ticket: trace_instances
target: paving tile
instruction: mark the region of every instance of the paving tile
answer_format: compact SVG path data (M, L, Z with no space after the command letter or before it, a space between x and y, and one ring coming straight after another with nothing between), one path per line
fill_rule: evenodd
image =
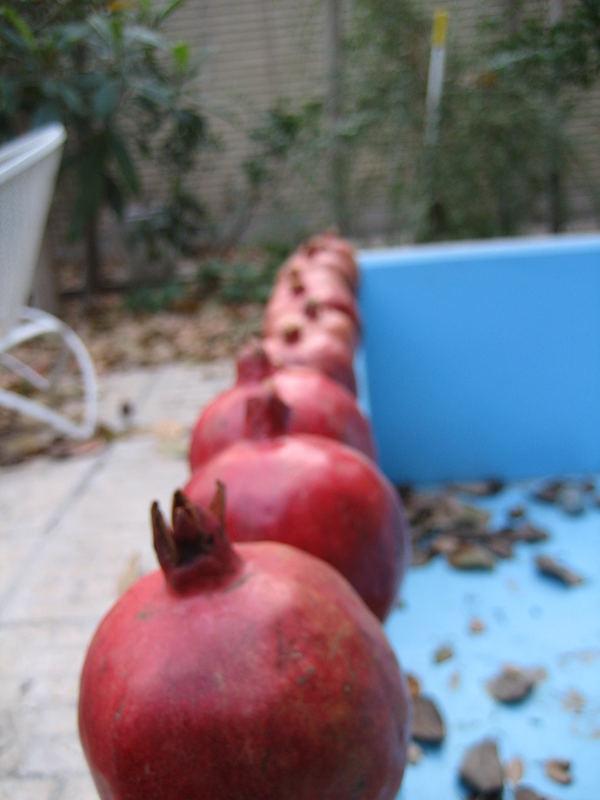
M46 776L52 776L83 775L87 770L86 761L76 736L53 736L42 737L30 737L23 748L22 756L19 765L19 772L25 775L34 774L42 774Z
M55 780L39 778L8 778L4 779L0 777L0 800L59 800L59 785ZM75 800L76 795L72 795L72 799ZM90 795L90 800L95 796Z
M60 791L54 800L98 800L98 795L90 775L86 774L79 777L68 778L63 784Z
M58 622L36 624L29 622L22 624L0 626L0 709L10 709L13 720L18 719L22 709L52 708L70 706L74 708L77 700L79 675L85 652L98 621L91 618L87 624L57 623Z
M38 458L17 466L0 469L0 538L11 538L36 535L45 529L56 513L89 473L96 462L97 456L93 455L61 461L47 458Z
M0 799L21 800L91 800L97 798L78 740L76 712L80 671L88 644L102 616L116 600L122 587L136 575L156 568L149 521L149 506L155 498L168 513L173 491L187 481L189 474L186 458L189 431L202 406L234 380L231 361L215 365L173 366L100 380L101 419L120 425L120 407L123 401L133 404L133 429L97 453L60 462L42 458L0 472L0 764Z
M126 424L135 423L138 406L152 389L153 385L156 381L156 371L147 369L137 369L124 372L114 372L102 377L99 383L98 395L99 421L112 429L121 430ZM127 418L122 414L123 404L127 404L131 413Z
M183 425L191 426L204 406L219 392L232 385L235 379L235 371L232 361L220 361L202 365L185 365L179 364L163 366L157 373L157 379L148 396L140 405L139 413L136 417L136 423L143 426L162 420L175 420Z

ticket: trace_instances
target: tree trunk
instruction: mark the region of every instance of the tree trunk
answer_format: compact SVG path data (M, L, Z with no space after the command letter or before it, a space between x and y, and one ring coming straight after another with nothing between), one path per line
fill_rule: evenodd
M85 234L86 267L85 298L86 305L90 307L92 296L100 285L100 268L101 264L100 257L98 237L98 218L96 214L86 223Z
M328 0L326 7L326 35L327 79L328 86L327 101L328 122L330 134L329 172L331 205L331 212L336 226L340 233L347 234L349 225L347 203L347 161L342 143L337 132L342 113L342 91L341 87L342 65L341 30L341 0Z
M550 224L552 233L559 233L564 231L566 223L566 213L564 191L564 183L563 176L557 167L550 172Z
M45 236L42 243L38 264L34 277L32 289L31 304L35 307L46 311L57 316L59 309L58 294L56 284L56 279L52 267L50 252L47 236Z

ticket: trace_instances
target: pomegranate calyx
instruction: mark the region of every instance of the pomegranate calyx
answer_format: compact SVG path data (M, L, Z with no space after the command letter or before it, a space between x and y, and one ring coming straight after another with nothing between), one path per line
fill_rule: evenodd
M271 381L269 382L262 391L248 398L246 402L246 410L245 433L246 437L252 439L266 439L285 434L289 431L289 426L291 410L277 394Z
M307 300L304 307L304 313L308 318L313 320L317 319L320 311L320 304L316 299L312 298Z
M299 274L293 275L295 274L290 273L290 288L293 295L300 295L304 293L306 289L304 282Z
M240 351L237 358L237 379L238 383L250 383L259 382L272 374L276 371L277 366L269 356L259 340L255 339Z
M289 323L282 328L281 334L283 339L286 343L291 344L298 342L301 338L302 334L302 330L301 326L296 323Z
M224 514L225 504L223 484L218 483L216 492L208 512L195 505L179 489L173 494L172 527L168 525L156 501L152 503L151 514L154 546L161 569L170 588L178 592L219 583L237 571L241 563L224 532Z

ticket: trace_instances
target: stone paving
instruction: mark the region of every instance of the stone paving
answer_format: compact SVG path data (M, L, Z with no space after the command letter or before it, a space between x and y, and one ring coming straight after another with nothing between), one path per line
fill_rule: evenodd
M78 740L76 714L79 675L86 648L101 617L115 601L121 590L139 574L156 568L149 524L149 506L155 498L168 511L173 490L186 482L188 471L185 454L189 431L202 406L233 381L233 365L228 361L198 366L176 365L107 376L100 383L100 417L114 426L122 423L119 410L125 400L133 409L129 431L98 451L60 461L41 457L15 467L0 469L0 800L91 800L97 797Z

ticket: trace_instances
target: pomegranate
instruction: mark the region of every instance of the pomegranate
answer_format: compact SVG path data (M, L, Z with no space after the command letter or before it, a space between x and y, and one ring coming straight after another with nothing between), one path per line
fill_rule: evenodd
M272 543L245 544L232 549L223 531L221 491L210 513L194 507L177 491L173 504L173 526L168 526L155 503L152 508L155 547L161 568L136 582L103 619L89 647L81 677L79 701L80 738L100 797L104 800L376 800L394 800L404 771L410 722L410 706L404 678L380 625L345 580L325 563L290 547Z
M356 326L360 328L360 316L355 296L344 282L332 272L325 269L310 268L306 269L303 265L311 263L295 255L279 274L265 310L265 316L267 320L285 311L301 311L307 300L312 300L327 308L332 308L347 314Z
M351 261L355 261L355 250L352 244L347 240L341 237L333 231L326 231L312 237L306 242L305 247L310 251L317 251L324 250L336 253Z
M247 402L247 438L234 443L197 468L183 491L193 502L203 506L209 502L216 480L224 482L228 492L226 526L232 541L272 540L295 546L325 560L343 574L379 618L384 619L391 609L408 562L408 529L402 505L395 490L372 461L355 450L332 439L308 434L284 435L286 425L284 412L270 408L269 397L251 397Z
M287 366L295 365L311 367L323 373L344 386L356 395L356 381L353 369L353 356L351 351L335 337L323 331L317 330L308 331L306 327L297 324L288 326L279 336L269 336L262 340L264 350L273 362Z
M313 433L338 440L358 449L374 460L375 450L369 422L362 414L354 398L348 390L318 371L305 367L276 368L259 344L250 344L238 356L238 380L236 385L220 394L204 408L194 427L191 440L189 459L192 470L230 444L246 436L246 401L253 396L264 396L270 403L270 415L277 414L276 395L285 404L287 420L285 426L286 433Z
M355 324L348 315L341 311L324 306L312 299L307 299L301 311L290 311L272 312L263 325L263 336L276 336L285 335L286 330L295 326L304 326L308 332L319 331L329 334L340 340L347 347L351 350L355 349L359 339L359 332Z
M351 288L355 291L359 281L359 272L355 257L354 248L345 240L331 233L324 233L312 238L301 247L298 252L309 257L315 264L326 267L335 271L345 279Z

